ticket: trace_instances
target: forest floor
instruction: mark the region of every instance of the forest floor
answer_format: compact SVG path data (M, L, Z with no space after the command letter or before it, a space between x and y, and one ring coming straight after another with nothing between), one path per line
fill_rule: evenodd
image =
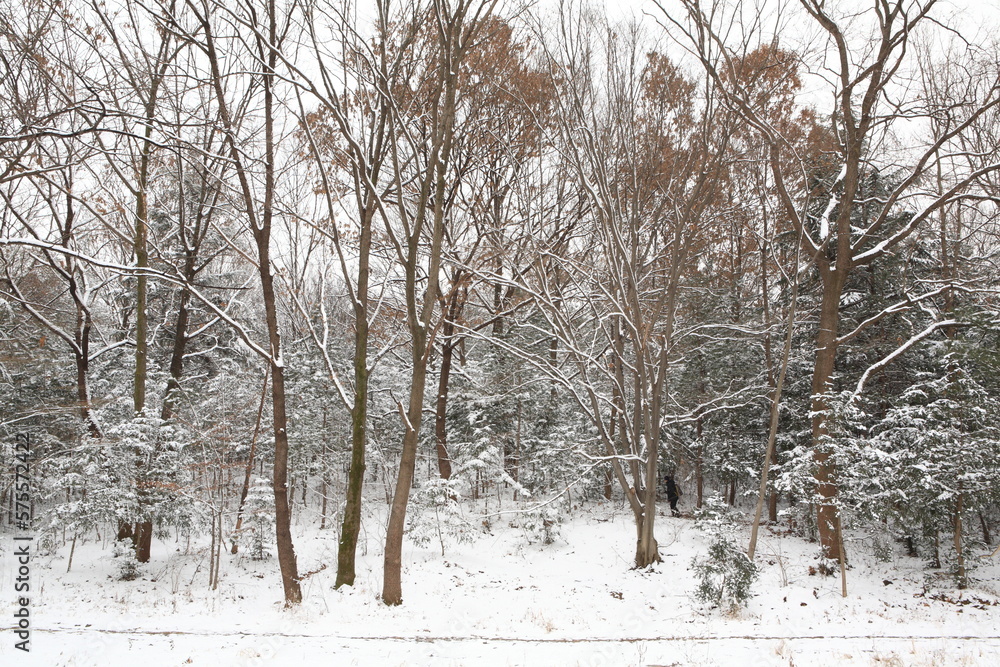
M118 581L110 546L93 536L77 542L71 571L67 573L69 544L36 559L32 564L31 653L15 651L11 614L3 612L0 665L292 665L684 665L1000 665L1000 558L982 559L980 551L969 556L978 563L970 590L958 591L950 578L927 569L923 560L875 548L873 537L854 536L849 543L848 597L841 597L841 577L816 574L817 545L767 526L762 530L757 561L762 570L747 607L738 611L711 609L693 599L696 582L691 560L706 553L710 539L688 518L659 517L656 530L663 562L652 570L633 571L634 529L628 509L609 503L576 507L552 544L545 545L518 526L518 514L501 514L466 542L434 538L424 546L405 543L402 606L391 608L380 603L384 509L375 506L366 517L356 586L335 591L336 529L319 530L304 511L294 533L300 573L320 570L303 581L304 604L284 611L275 559L258 561L223 550L218 590L208 589L208 545L172 538L154 541L153 558L136 581ZM13 598L15 567L9 535L0 546L0 576L8 602ZM465 518L479 527L483 520L468 508ZM749 528L740 526L736 536L744 541Z

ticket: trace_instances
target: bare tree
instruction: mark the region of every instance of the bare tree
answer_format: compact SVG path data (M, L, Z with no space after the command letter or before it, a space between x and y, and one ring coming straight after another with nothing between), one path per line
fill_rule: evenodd
M410 340L412 372L407 406L397 405L405 427L400 464L389 517L384 560L383 601L391 606L402 603L401 572L402 541L409 495L412 484L423 408L429 356L432 351L433 317L438 298L450 163L458 121L456 112L460 68L469 51L477 45L483 28L497 4L497 0L435 0L425 8L416 6L410 20L425 21L435 36L428 61L422 64L425 78L417 84L416 96L400 98L399 91L382 90L383 94L395 94L391 126L395 136L391 151L396 199L393 221L386 217L386 228L404 277L403 283L407 328ZM380 10L380 30L390 30L388 6ZM403 115L409 111L418 112L413 118ZM406 109L400 104L405 100L410 103ZM405 170L418 168L415 174Z
M288 18L279 16L275 0L268 0L261 6L251 4L233 12L221 5L191 2L186 3L198 27L197 32L185 35L204 53L210 71L207 83L213 91L226 150L239 183L238 192L256 249L256 260L262 292L268 336L265 358L270 365L272 382L272 409L275 444L272 485L274 492L278 558L286 604L300 603L302 597L291 531L291 516L288 491L288 452L289 446L284 367L271 249L271 240L276 204L276 131L278 102L275 98L279 52L286 34ZM233 28L237 33L225 36L246 48L245 63L257 80L246 87L252 95L255 88L260 90L263 140L259 157L261 173L254 170L244 149L241 134L250 130L241 118L236 116L227 86L225 63L218 45L219 17L225 18L222 24Z
M300 98L302 132L309 152L313 155L327 214L321 229L330 240L353 313L354 335L353 384L348 391L326 352L329 329L325 306L321 305L322 332L310 334L323 350L327 369L341 399L351 415L351 459L338 553L337 587L354 584L357 545L360 528L368 426L369 381L373 369L369 357L371 313L372 248L375 222L385 211L392 186L389 161L395 137L390 130L394 99L386 93L397 90L420 22L410 21L394 36L389 26L388 4L380 6L377 38L384 48L373 50L357 27L357 18L348 5L308 4L304 19L309 28L309 43L320 75L316 78L300 71L295 81L318 106L318 110L309 114ZM334 49L330 49L320 30L332 30L339 38ZM348 232L342 231L343 217L354 227Z
M109 169L133 199L131 246L136 268L135 325L135 362L133 384L133 411L140 417L146 408L148 356L148 319L147 312L149 253L149 185L154 161L154 135L161 109L160 101L165 77L174 65L178 48L172 32L163 29L162 20L174 13L176 2L171 2L161 17L149 17L134 3L126 3L123 9L129 21L121 27L100 4L94 3L90 14L98 25L96 34L107 40L110 52L99 53L103 71L103 95L108 106L116 110L117 132L111 134L109 146L99 133L95 137L106 156ZM137 561L149 562L153 525L147 500L149 489L139 488L139 515L132 536L135 542ZM155 450L149 458L137 452L139 468L149 468L155 458ZM154 32L158 38L149 48L142 42L145 31ZM105 39L95 40L98 50Z
M828 444L830 405L839 350L873 324L920 301L920 294L913 294L847 333L840 331L841 304L848 278L856 268L874 263L891 253L917 230L931 222L941 208L965 197L972 184L1000 168L995 161L969 169L942 194L929 187L936 166L952 152L949 146L983 115L1000 104L1000 89L994 76L976 96L948 106L933 107L897 83L912 65L912 41L919 26L931 31L944 29L931 16L937 0L912 2L876 0L862 13L836 9L819 0L800 0L801 18L807 30L817 31L821 47L816 75L827 82L834 102L827 112L836 145L835 171L817 188L810 183L811 171L803 167L793 179L782 166L798 160L794 144L735 76L743 55L769 36L759 33L749 35L742 44L730 43L722 36L738 21L739 6L684 0L688 20L681 23L664 10L665 20L678 31L724 94L727 103L756 130L769 149L773 178L787 216L801 235L804 254L811 260L822 284L813 366L811 412L819 533L825 557L840 561L843 549L837 498L837 468ZM929 140L916 139L902 155L893 155L887 148L904 123L926 122L931 118L943 119L945 131ZM895 183L885 195L875 198L868 187L874 174L895 171ZM801 204L804 196L824 205L821 211Z
M602 21L562 12L558 41L545 42L551 83L557 90L555 105L559 147L586 204L585 215L562 253L537 247L541 260L533 267L531 284L519 285L536 300L579 382L572 381L560 370L557 358L536 362L571 392L598 432L604 452L634 514L637 537L635 567L645 567L660 560L654 529L660 450L680 293L689 268L691 249L699 245L714 202L728 143L727 131L710 99L696 105L695 86L665 55L646 53L640 30L634 26L615 28ZM600 387L610 387L610 395L601 392Z

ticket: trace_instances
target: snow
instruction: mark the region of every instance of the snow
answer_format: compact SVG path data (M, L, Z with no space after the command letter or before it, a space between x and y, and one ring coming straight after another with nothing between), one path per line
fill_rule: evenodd
M388 608L378 600L385 505L366 506L356 586L334 591L337 545L336 530L296 525L295 536L300 573L328 567L303 581L304 603L297 609L283 611L276 559L256 562L224 550L219 590L207 590L208 544L172 539L154 541L153 560L133 583L114 580L110 549L91 534L87 543L78 540L72 570L66 574L69 545L34 561L32 577L41 584L32 601L32 653L14 652L9 620L0 652L4 665L194 665L974 665L1000 664L999 606L989 606L1000 594L1000 569L993 558L973 572L974 588L963 592L953 590L950 578L927 570L922 560L895 554L891 563L876 562L870 543L858 534L849 543L848 598L841 598L839 577L809 574L818 547L777 527L762 529L757 562L763 570L748 608L734 613L710 609L693 601L692 558L707 551L707 538L688 518L658 517L656 533L664 563L649 571L631 570L635 531L629 510L618 503L578 506L553 545L530 543L512 514L496 515L472 543L440 545L435 538L425 549L404 543L403 606ZM13 591L9 539L3 541L3 590ZM311 507L298 517L311 524Z

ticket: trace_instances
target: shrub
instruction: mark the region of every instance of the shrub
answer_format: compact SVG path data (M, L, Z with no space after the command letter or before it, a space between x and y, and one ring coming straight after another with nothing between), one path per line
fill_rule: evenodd
M552 544L561 534L560 526L562 518L559 512L550 506L523 513L520 524L527 534L529 542L540 541L546 545Z
M131 581L136 579L140 574L139 563L136 557L134 547L132 541L127 538L115 541L113 549L113 556L118 572L118 579L124 581Z
M736 545L734 541L718 532L705 558L694 558L693 565L699 582L694 595L699 601L722 607L725 603L731 610L746 605L752 595L751 588L759 573L758 569Z

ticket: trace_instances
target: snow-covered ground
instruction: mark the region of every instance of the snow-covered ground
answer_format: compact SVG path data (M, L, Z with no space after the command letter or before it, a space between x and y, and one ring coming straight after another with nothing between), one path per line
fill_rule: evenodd
M708 609L692 599L695 582L691 559L707 550L707 538L688 518L661 517L657 529L663 563L652 571L631 570L635 533L628 510L611 504L578 507L553 545L530 542L511 514L493 518L489 529L467 544L446 543L444 556L436 538L423 548L407 542L404 554L404 605L392 609L380 604L382 516L367 516L356 587L333 591L336 562L336 531L299 526L295 535L300 573L322 569L304 581L305 602L297 610L283 610L276 563L223 554L221 583L216 591L208 590L207 547L171 539L154 542L153 559L136 582L116 581L110 550L95 539L77 544L70 573L66 573L69 545L33 562L32 653L16 652L10 614L4 613L0 665L21 665L344 665L1000 665L1000 605L1000 569L994 560L980 560L971 590L955 591L950 580L925 571L923 560L897 555L889 562L877 562L865 539L850 543L849 596L842 598L840 577L810 574L817 545L764 528L757 552L762 572L748 607L736 613ZM13 597L14 566L9 537L3 542L2 579L7 601Z

